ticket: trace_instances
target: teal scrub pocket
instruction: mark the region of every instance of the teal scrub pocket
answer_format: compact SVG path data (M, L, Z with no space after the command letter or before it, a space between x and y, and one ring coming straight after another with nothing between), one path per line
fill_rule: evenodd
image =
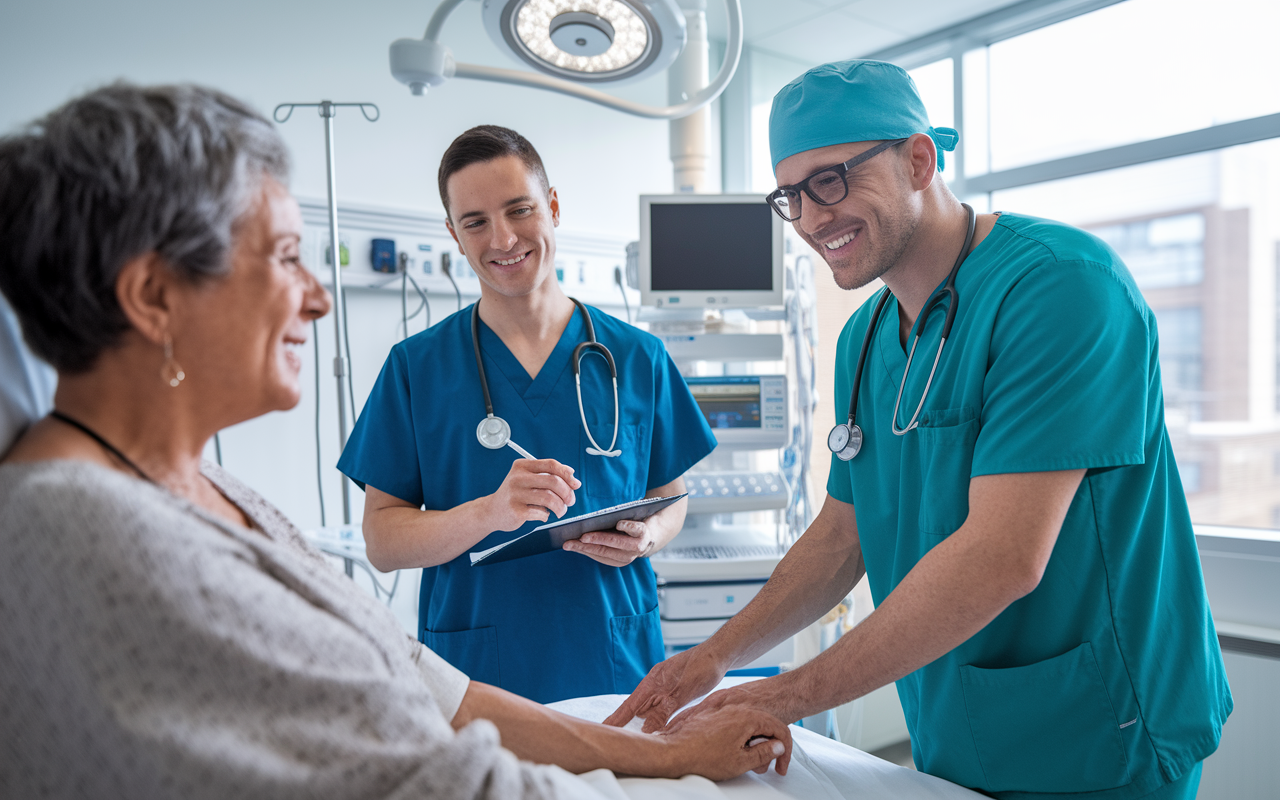
M496 628L491 626L451 632L437 632L423 629L421 640L423 644L473 680L500 687L499 653Z
M656 605L649 612L637 615L614 616L610 621L611 657L613 675L614 693L630 694L653 666L665 657L658 609Z
M970 476L974 449L979 428L976 412L968 407L948 410L927 412L914 432L918 438L921 469L921 489L918 525L922 532L939 535L950 535L967 520Z
M1086 642L1065 654L1027 666L1004 669L981 669L967 664L959 669L970 728L987 784L982 789L989 792L1017 791L1062 793L1100 791L1125 785L1131 780L1119 726L1090 644Z

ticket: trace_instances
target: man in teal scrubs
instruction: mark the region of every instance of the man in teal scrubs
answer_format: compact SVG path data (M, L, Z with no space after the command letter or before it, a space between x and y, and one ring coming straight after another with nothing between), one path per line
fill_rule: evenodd
M449 229L482 283L475 330L494 415L509 423L511 440L537 459L523 459L507 446L488 450L477 438L477 424L487 417L473 334L472 306L394 346L353 431L338 467L367 491L363 527L369 560L380 569L424 567L419 606L420 641L471 677L544 703L582 695L630 692L664 653L658 614L655 577L647 556L664 546L681 528L688 503L684 499L643 521L623 521L614 531L589 533L556 552L474 568L467 555L518 537L553 517L576 515L639 499L683 493L683 473L712 450L716 440L659 339L598 310L577 306L559 287L554 269L559 200L532 145L514 130L482 125L458 136L441 159L439 186ZM617 411L609 362L595 347L581 353L581 412L574 372L575 348L589 338L586 312L598 341L610 351L617 373Z
M1207 602L1189 514L1164 423L1155 318L1117 254L1087 232L1014 213L970 216L937 174L959 134L931 126L910 76L890 63L853 61L817 66L776 96L770 120L770 143L779 190L770 199L827 262L838 285L849 290L880 278L887 285L850 318L837 345L836 400L842 424L865 338L867 342L855 418L866 439L850 461L833 456L825 507L753 602L706 643L658 665L609 722L645 716L647 729L662 727L681 704L713 687L725 671L748 661L827 612L866 574L877 609L834 646L798 670L714 695L699 710L737 703L762 708L788 722L828 709L896 680L919 769L1001 798L1088 796L1092 798L1194 798L1202 760L1214 751L1232 703ZM965 253L955 275L956 295L921 313ZM933 372L948 309L956 316Z

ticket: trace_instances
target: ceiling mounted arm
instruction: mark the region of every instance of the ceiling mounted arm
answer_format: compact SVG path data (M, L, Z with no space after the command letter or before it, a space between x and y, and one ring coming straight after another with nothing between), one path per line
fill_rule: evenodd
M455 62L449 49L438 42L440 30L449 13L465 0L444 0L432 16L423 40L401 39L393 43L390 50L391 68L396 79L409 85L415 95L423 94L427 86L435 86L454 76L537 88L569 95L633 115L653 119L679 119L700 110L718 97L732 78L739 62L743 43L740 0L725 0L728 24L728 37L725 58L714 80L706 87L683 103L669 106L654 106L628 101L566 79L530 72Z
M440 32L448 15L459 5L466 1L464 0L443 0L433 13L423 38L430 41L438 41Z

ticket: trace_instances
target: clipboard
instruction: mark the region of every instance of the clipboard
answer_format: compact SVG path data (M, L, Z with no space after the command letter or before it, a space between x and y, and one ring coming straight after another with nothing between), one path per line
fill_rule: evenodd
M521 536L492 548L469 553L472 566L482 566L560 550L565 542L580 538L584 533L614 529L620 520L643 520L687 496L687 492L674 496L647 498L614 506L589 513L544 524Z

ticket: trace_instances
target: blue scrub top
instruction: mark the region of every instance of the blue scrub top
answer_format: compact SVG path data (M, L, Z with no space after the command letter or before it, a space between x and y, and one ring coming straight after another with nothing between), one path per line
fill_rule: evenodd
M898 336L897 300L888 300L869 351L857 411L866 438L859 456L846 463L833 457L828 493L855 506L859 536L873 598L878 605L928 551L958 529L966 518L972 476L1086 468L1040 585L960 647L897 682L919 769L1001 798L1084 795L1094 798L1137 798L1177 779L1215 750L1232 702L1207 601L1189 514L1164 422L1155 318L1119 257L1096 238L1067 225L1004 213L958 272L959 308L917 429L899 437L891 432L891 416L907 357ZM906 424L921 399L946 315L937 309L926 321L899 410L899 426ZM842 423L857 358L878 293L849 320L838 343L836 397Z
M419 611L420 641L471 677L543 703L584 695L629 693L664 654L657 608L655 577L647 558L623 568L608 567L579 554L560 551L504 563L472 568L467 553L446 564L423 570ZM674 481L715 448L715 438L659 339L598 310L591 312L598 340L609 348L617 365L621 420L615 459L585 454L590 444L580 418L571 361L575 346L586 339L586 328L577 310L554 350L534 380L493 331L481 321L480 343L495 414L510 423L513 440L538 458L550 458L572 467L582 484L567 515L576 515L644 497L647 491ZM476 440L476 426L486 413L472 350L470 306L393 347L337 467L354 480L428 509L445 510L496 491L518 457L512 449L488 450ZM608 447L614 429L612 381L604 358L590 353L581 362L583 404L592 433L602 447ZM491 533L471 550L481 550L515 538L543 523L531 522L514 531Z

